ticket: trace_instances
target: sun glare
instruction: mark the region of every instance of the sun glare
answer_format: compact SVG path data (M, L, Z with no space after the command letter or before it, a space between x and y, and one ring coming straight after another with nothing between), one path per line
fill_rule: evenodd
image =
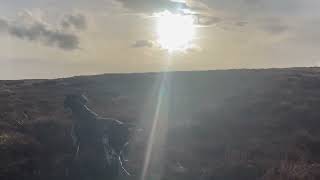
M157 20L157 34L158 42L162 48L166 49L171 52L174 51L184 50L188 48L190 46L195 34L194 18L192 15L176 14L172 13L168 11L164 11L164 12L156 14Z

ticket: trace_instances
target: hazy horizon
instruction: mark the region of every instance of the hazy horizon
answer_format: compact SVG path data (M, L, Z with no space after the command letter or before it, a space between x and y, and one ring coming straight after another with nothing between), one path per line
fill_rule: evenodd
M0 8L0 38L1 42L0 63L0 79L41 79L110 73L154 72L163 71L169 69L175 71L191 71L225 69L253 69L268 68L309 67L318 66L320 57L317 47L320 43L319 35L320 15L318 11L320 2L316 0L281 0L240 0L236 2L229 0L97 0L90 1L78 0L61 1L53 0L18 0L14 1L2 0Z

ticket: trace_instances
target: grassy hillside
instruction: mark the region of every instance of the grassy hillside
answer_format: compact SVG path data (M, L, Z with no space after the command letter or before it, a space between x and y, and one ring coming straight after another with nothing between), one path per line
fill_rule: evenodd
M163 152L161 179L256 180L292 180L320 179L320 68L296 68L294 69L238 70L195 72L181 72L171 73L168 123L165 143L162 148ZM137 130L132 133L132 139L127 166L135 175L132 179L138 179L141 172L148 137L158 100L159 89L162 75L153 73L144 74L117 74L76 77L64 79L42 80L0 81L0 179L8 180L35 179L68 179L68 167L71 160L72 146L70 134L71 124L71 114L62 107L65 94L85 93L90 100L90 107L102 116L113 117L135 125ZM151 168L151 174L155 176L160 173Z

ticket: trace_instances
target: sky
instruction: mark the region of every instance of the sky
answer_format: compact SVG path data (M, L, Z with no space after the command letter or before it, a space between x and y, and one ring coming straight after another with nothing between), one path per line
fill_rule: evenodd
M165 69L183 71L252 68L271 68L311 66L320 66L320 55L319 51L320 39L320 1L316 0L173 0L67 0L0 0L0 64L0 79L9 79L52 78L105 73L123 73L164 71ZM178 42L181 36L187 42L183 48L173 50L168 48L176 37ZM190 29L182 17L192 18L192 34ZM165 27L159 30L159 21ZM169 44L160 44L169 38ZM172 15L161 18L166 13Z

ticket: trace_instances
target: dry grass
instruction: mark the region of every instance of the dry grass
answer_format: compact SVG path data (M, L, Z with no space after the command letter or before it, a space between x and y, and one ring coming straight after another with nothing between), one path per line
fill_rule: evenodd
M204 180L261 180L316 180L320 179L318 175L320 161L319 124L320 114L320 83L319 69L305 69L259 70L239 70L204 72L182 72L174 75L174 95L175 109L171 111L171 116L167 143L165 148L164 169L161 179L176 180L182 179L189 180L199 179ZM90 106L103 116L113 117L135 125L143 130L139 139L134 139L135 146L130 147L129 168L139 177L143 160L145 147L156 104L157 90L159 86L159 74L137 74L135 75L108 75L54 80L10 81L0 81L0 179L7 180L70 180L66 173L70 163L70 154L72 154L72 145L70 135L70 115L63 107L63 101L66 94L79 93L86 93L90 100Z
M320 164L314 163L316 164L309 164L305 162L294 162L296 163L286 161L282 161L279 167L270 169L263 177L261 180L318 180L320 177Z

